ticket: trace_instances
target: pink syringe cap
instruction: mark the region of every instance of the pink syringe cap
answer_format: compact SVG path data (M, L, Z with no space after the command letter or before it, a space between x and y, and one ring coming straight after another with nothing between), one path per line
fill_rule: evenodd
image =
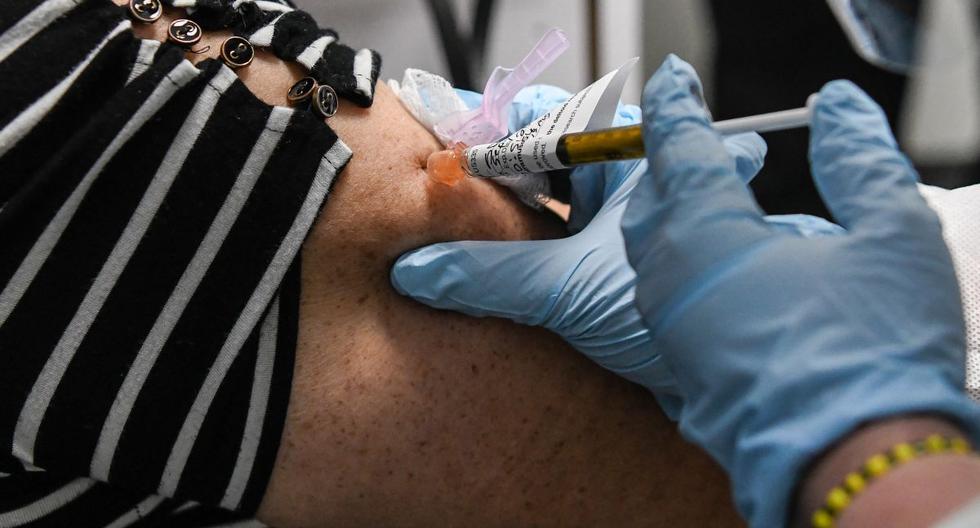
M554 28L546 33L523 60L514 68L497 67L490 76L484 89L482 105L478 108L453 114L447 117L435 125L434 129L436 133L445 144L463 143L469 145L476 145L494 142L508 135L508 126L509 106L519 91L530 83L556 60L569 46L568 38L562 30Z

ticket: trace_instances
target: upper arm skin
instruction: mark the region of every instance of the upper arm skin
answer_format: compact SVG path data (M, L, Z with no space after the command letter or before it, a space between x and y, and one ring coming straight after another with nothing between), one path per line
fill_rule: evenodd
M468 525L737 525L722 473L701 453L681 439L647 392L593 365L549 332L496 319L477 319L427 308L397 294L388 283L390 265L405 250L440 241L467 239L522 239L556 237L564 233L558 219L526 208L500 187L472 178L453 189L430 183L422 170L426 156L440 145L406 113L390 90L380 85L374 107L365 111L346 104L329 123L356 155L340 176L304 248L299 340L287 426L259 518L277 526Z

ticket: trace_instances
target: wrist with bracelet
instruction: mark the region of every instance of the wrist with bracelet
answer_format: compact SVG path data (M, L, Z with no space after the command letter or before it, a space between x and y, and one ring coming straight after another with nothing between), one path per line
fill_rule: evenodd
M915 413L881 418L867 422L841 437L821 454L813 458L809 466L801 472L796 495L793 518L785 520L795 526L839 526L889 525L900 519L909 526L926 526L980 491L974 483L980 473L980 457L972 456L973 438L967 428L943 414ZM955 491L949 491L947 483L958 482Z
M919 441L898 443L886 451L872 455L858 468L848 473L841 482L827 493L823 505L815 510L810 518L810 525L814 528L831 528L835 526L838 519L858 495L864 491L868 485L902 465L926 456L949 454L976 456L976 454L964 438L957 436L946 436L939 434L932 434Z

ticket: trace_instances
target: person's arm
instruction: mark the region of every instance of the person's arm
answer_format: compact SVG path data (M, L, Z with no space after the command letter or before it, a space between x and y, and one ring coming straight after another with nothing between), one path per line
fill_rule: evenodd
M980 459L974 455L942 454L921 457L900 466L870 483L843 512L836 525L840 528L871 526L894 526L923 527L932 525L980 495ZM811 527L811 514L824 504L828 492L843 481L845 476L861 467L869 457L886 452L899 443L920 441L930 435L939 434L948 437L965 437L965 432L953 423L937 416L908 416L894 418L866 425L845 438L819 458L801 481L795 516L797 527Z

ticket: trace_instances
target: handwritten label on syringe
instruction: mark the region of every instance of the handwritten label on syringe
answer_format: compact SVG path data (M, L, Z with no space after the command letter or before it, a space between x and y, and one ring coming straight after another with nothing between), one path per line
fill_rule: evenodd
M634 58L573 96L557 108L497 143L469 147L466 151L468 171L474 176L493 177L545 172L565 167L557 158L558 139L565 134L607 127L612 123L619 99L630 71L638 60Z

